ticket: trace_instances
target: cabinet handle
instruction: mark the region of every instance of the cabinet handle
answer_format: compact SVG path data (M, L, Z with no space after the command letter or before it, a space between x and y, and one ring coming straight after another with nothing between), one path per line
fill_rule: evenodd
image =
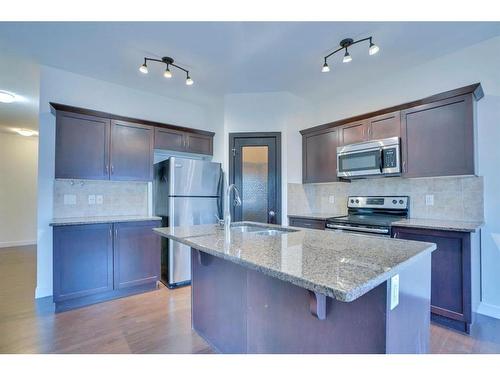
M393 236L393 238L398 238L398 234L396 231Z
M109 236L111 240L112 238L112 231L111 226L109 230Z
M111 168L111 174L114 174L114 166L112 163Z
M407 173L406 172L406 161L403 161L403 172Z
M117 237L117 230L116 227L114 232L115 234L115 240Z

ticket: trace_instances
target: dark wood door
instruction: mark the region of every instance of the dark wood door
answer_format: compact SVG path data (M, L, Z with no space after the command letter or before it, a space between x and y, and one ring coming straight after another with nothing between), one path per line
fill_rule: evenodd
M302 170L304 183L332 182L338 180L337 175L337 147L339 144L339 133L338 128L333 128L309 134L303 136L303 165Z
M403 176L410 177L446 176L453 175L471 175L475 173L474 164L474 131L473 104L471 95L465 95L415 107L402 112L402 136Z
M138 222L118 223L114 224L114 289L121 289L155 282L159 280L160 274L161 257L160 252L161 250L160 237L153 232L153 228L158 227L160 223L159 221L149 222Z
M156 127L155 132L154 148L157 149L176 151L182 152L185 151L185 136L184 132L176 130L164 128Z
M98 117L59 111L58 110L56 118L56 137L55 160L55 178L62 178L103 179L109 179L109 150L110 128L110 120Z
M470 237L469 233L430 230L394 227L392 236L402 239L435 243L438 247L432 254L432 263L431 312L451 319L466 322L471 322L471 266Z
M230 135L231 160L229 181L235 184L241 193L242 205L237 207L233 206L234 220L239 221L243 220L268 223L281 224L281 133L239 133Z
M397 111L374 117L368 119L369 129L369 138L374 140L395 137L400 137L401 117L401 111Z
M88 225L77 225L54 227L53 232L53 297L55 302L76 298L113 290L113 256L112 233L112 224L90 224Z
M153 176L153 154L154 128L150 126L117 120L112 120L111 125L110 176L112 180L135 180L144 181L151 180Z
M348 124L342 126L340 132L340 139L341 137L340 144L345 145L367 141L369 138L369 131L368 133L369 125L365 119L361 121Z
M213 138L210 136L205 136L203 135L186 133L186 151L192 153L212 155L213 153Z

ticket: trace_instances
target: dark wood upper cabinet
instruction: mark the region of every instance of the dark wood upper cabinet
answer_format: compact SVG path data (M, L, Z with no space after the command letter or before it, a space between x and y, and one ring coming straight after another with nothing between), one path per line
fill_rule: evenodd
M185 136L184 132L176 130L156 127L155 132L154 148L181 152L185 150Z
M474 125L473 104L472 95L463 95L436 102L415 107L402 112L402 145L403 177L419 177L465 175L475 175Z
M401 137L402 177L423 177L465 175L474 175L476 171L476 159L475 138L476 128L474 111L475 107L474 103L484 96L481 85L478 83L396 106L306 129L300 131L303 139L303 182L329 182L336 181L336 145L344 145L366 141L395 137Z
M111 127L110 166L110 176L112 180L151 180L153 171L153 152L154 130L151 126L116 120L111 120Z
M114 289L121 289L159 281L161 258L160 252L161 250L160 237L153 232L153 228L158 227L161 222L131 222L127 223L114 223Z
M342 126L340 130L340 141L339 139L340 144L345 145L362 142L369 140L369 123L365 120L347 124Z
M337 162L336 149L339 144L339 133L338 129L329 129L314 133L303 136L303 182L308 183L329 182L337 180Z
M187 133L186 136L186 151L188 152L202 154L213 155L213 137L209 136L202 135L196 134L191 134Z
M389 113L369 118L368 120L369 130L368 129L370 139L382 139L394 137L400 137L401 114L400 110Z
M109 175L109 152L110 130L110 120L98 117L61 111L57 112L56 121L55 178L107 179Z
M54 242L53 247L53 294L54 302L83 297L113 290L113 255L112 224L91 224L89 225L78 225L55 227L53 231Z
M154 148L157 149L185 152L200 154L213 155L213 136L186 132L163 128L155 128L155 144Z

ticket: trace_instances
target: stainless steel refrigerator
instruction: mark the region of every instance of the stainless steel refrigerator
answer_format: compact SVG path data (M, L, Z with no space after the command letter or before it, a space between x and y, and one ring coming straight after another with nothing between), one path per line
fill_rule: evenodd
M217 216L222 217L221 194L223 183L221 164L207 161L175 157L170 158L155 165L155 176L153 186L153 194L155 215L162 217L162 226L178 226L217 223ZM170 288L173 288L189 284L191 279L190 248L178 242L166 239L162 239L161 281Z

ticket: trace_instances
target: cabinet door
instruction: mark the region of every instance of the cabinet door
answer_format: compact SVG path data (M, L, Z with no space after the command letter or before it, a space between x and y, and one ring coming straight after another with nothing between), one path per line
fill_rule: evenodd
M303 183L324 182L331 182L337 180L337 160L336 149L338 145L338 129L329 129L316 133L303 135Z
M213 148L213 139L211 136L207 136L196 134L192 134L186 133L186 147L187 147L186 151L188 152L202 154L212 155L213 153L212 146Z
M400 239L412 240L435 243L438 248L432 253L431 296L431 312L452 319L467 322L471 322L471 267L470 238L468 233L404 228L393 228L394 236Z
M400 137L401 114L400 110L395 112L389 113L368 119L369 127L369 135L370 139L381 139L395 137Z
M160 237L153 232L153 228L158 227L160 223L159 221L138 222L118 223L114 224L114 289L121 289L154 282L159 280L161 260L160 249L161 251Z
M55 161L55 178L63 178L102 179L109 179L109 150L110 120L97 117L58 111L56 117L56 138Z
M111 224L91 224L87 225L76 225L53 227L53 295L56 302L90 295L113 290L113 257Z
M185 151L185 137L184 132L171 129L155 127L155 133L154 148L157 149L176 151Z
M474 130L473 105L471 95L465 95L415 107L402 112L403 168L403 177L420 177L458 175L471 175L475 173L474 164Z
M340 141L342 145L346 145L366 141L369 139L368 129L369 129L368 123L365 119L361 121L348 124L342 126L340 131L341 133L341 139Z
M111 150L110 154L111 172L111 180L135 180L144 181L152 179L153 167L153 151L154 127L123 121L111 120Z

